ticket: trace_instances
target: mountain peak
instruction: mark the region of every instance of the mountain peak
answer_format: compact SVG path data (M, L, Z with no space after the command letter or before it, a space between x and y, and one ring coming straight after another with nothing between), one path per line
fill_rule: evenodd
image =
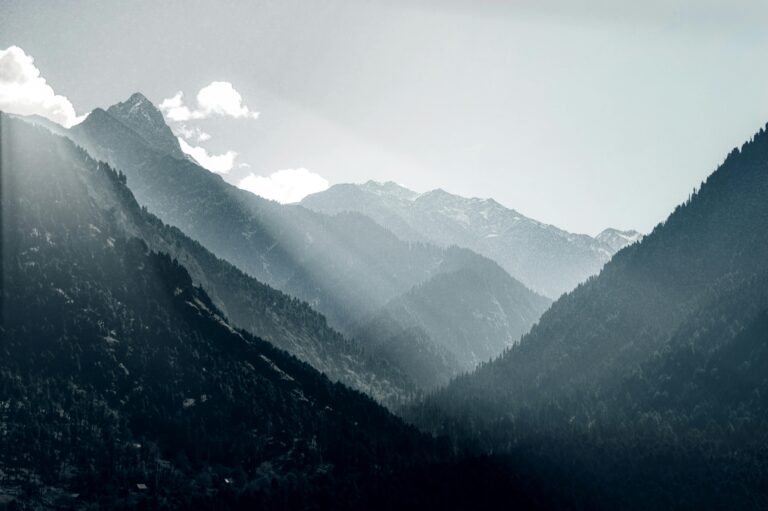
M359 186L359 187L367 192L382 196L382 195L386 195L408 200L414 200L419 194L393 181L380 182L372 180L370 180Z
M162 114L148 98L139 92L135 92L126 100L111 106L107 109L107 113L117 119L137 133L153 148L178 158L184 158L184 154L181 150L178 140L166 123Z
M636 230L624 230L624 231L613 228L606 228L595 237L595 239L607 245L615 252L641 239L644 236Z
M135 92L127 99L108 108L108 112L112 114L118 113L121 116L142 116L151 118L156 121L158 117L162 119L162 115L158 109L154 106L148 98L139 92Z
M134 92L126 102L129 103L136 103L149 102L149 100L140 92Z
M114 123L114 118L104 109L100 107L96 107L90 112L84 122L77 125L71 128L71 130L79 130L86 126L99 125L104 122L110 122L109 119Z
M419 196L420 199L430 199L449 198L453 198L458 197L447 192L441 188L435 188L437 189L430 190L424 193Z

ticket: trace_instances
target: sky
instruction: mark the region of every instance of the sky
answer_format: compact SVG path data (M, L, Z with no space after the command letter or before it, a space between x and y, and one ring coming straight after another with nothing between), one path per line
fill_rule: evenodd
M436 188L467 196L490 197L530 217L575 232L596 234L607 226L648 232L712 172L733 147L740 145L768 121L768 2L747 0L739 3L696 0L607 1L374 0L182 1L0 1L0 109L45 114L64 124L75 123L96 106L107 107L140 91L162 109L185 150L233 184L288 202L338 182L394 181L421 192Z

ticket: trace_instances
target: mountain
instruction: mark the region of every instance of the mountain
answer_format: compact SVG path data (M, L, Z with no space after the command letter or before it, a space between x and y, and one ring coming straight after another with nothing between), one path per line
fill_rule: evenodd
M447 383L454 375L472 370L480 363L496 357L520 339L531 327L551 303L548 299L534 293L510 276L494 262L465 249L450 247L438 274L391 301L354 331L354 337L374 349L374 353L400 367L411 377L422 382L421 388L429 389ZM421 355L431 342L434 353L428 357ZM408 336L410 341L402 342Z
M344 336L328 325L326 318L314 310L306 303L259 282L225 261L217 258L206 249L176 229L164 224L150 213L143 211L142 237L153 250L167 252L187 268L194 282L206 291L215 305L226 315L234 326L247 330L308 363L331 378L370 395L385 404L394 405L408 397L416 388L413 382L397 367L377 359L376 355L353 339Z
M480 356L493 356L523 333L543 312L539 298L518 283L476 308L476 313L498 314L492 299L505 304L521 303L521 311L503 310L516 320L500 319L480 337L469 334L466 325L459 325L459 315L441 316L455 326L463 342L492 343L496 348L441 352L447 341L426 343L427 338L436 335L437 314L424 306L411 309L411 323L398 322L396 328L367 328L362 342L346 339L333 330L340 330L349 337L363 330L356 328L389 302L437 274L452 271L447 264L453 251L425 243L404 241L359 213L344 213L331 216L315 213L298 206L282 206L236 188L187 159L175 157L147 144L146 139L165 140L162 146L178 144L152 104L138 93L128 100L105 110L95 109L84 122L65 133L93 154L125 171L128 184L142 205L179 229L170 229L157 222L148 221L164 232L144 235L154 250L167 252L187 266L195 282L203 287L235 325L265 338L329 375L392 406L419 389L430 388L460 371L474 368ZM465 257L462 265L481 274L486 264L482 257ZM279 294L270 285L302 299L329 318L329 323L304 304ZM506 283L512 279L499 268L495 277ZM263 285L241 273L239 269L267 284ZM386 336L386 344L374 338L373 334ZM184 234L188 234L203 244L192 243ZM152 137L139 132L145 127ZM212 256L203 246L225 260ZM452 292L463 292L454 284Z
M125 175L94 159L67 139L0 114L2 193L0 368L0 503L10 509L336 509L421 509L435 503L444 509L493 508L498 504L526 509L551 509L545 490L526 476L483 456L457 460L444 444L414 430L365 395L332 381L305 363L244 330L236 329L181 262L151 248L159 221L138 206L126 184Z
M187 157L182 151L178 140L166 123L163 116L147 98L140 93L135 93L127 100L107 108L107 113L113 117L118 119L139 135L147 145L163 153L168 154L176 158L183 158Z
M600 233L594 238L610 247L615 252L617 252L626 246L634 243L642 239L643 235L634 230L622 231L616 229L608 228Z
M304 300L327 317L333 326L342 330L417 283L428 278L440 264L442 249L424 244L404 242L363 215L346 214L329 217L295 206L283 206L237 188L185 158L178 158L147 143L140 127L132 128L122 114L133 109L128 107L112 108L107 110L95 109L84 122L72 128L68 135L95 157L108 162L125 173L130 187L139 202L164 221L178 228L216 254L260 281Z
M734 150L691 198L640 241L620 250L598 275L556 301L520 343L469 376L459 378L411 410L413 421L434 432L445 432L481 448L520 453L523 445L528 455L573 467L571 474L602 499L600 508L762 508L768 501L765 471L768 466L765 430L768 419L768 328L768 201L768 134L763 128L749 142Z
M143 508L150 501L168 508L201 508L217 501L217 507L303 507L323 496L342 502L355 500L355 492L333 495L336 482L347 492L362 481L414 462L437 459L435 445L362 394L332 382L313 368L245 331L234 328L202 288L195 285L187 269L165 253L153 251L143 239L146 217L126 187L124 176L92 158L68 140L0 115L3 164L2 311L0 373L0 431L3 441L0 457L4 501L14 496L34 507L82 507L86 501L109 507Z
M2 114L12 119L17 119L30 124L40 126L57 135L66 136L69 131L61 125L45 117L36 114L28 115L10 114L4 113Z
M164 221L180 229L214 253L260 281L305 301L328 318L330 325L348 335L363 321L393 299L444 271L448 250L423 242L404 241L360 213L348 212L331 215L317 213L300 206L283 206L236 188L186 158L179 158L148 143L142 132L146 123L148 133L155 133L157 115L143 112L155 108L137 93L127 101L105 110L95 109L85 121L69 131L68 135L98 158L109 162L126 174L128 183L139 202ZM355 371L354 377L343 381L363 389L381 387L376 395L393 394L387 387L409 388L409 384L391 370L375 384L355 382L361 372ZM221 305L239 326L250 327L222 301ZM282 344L293 353L302 356L301 347ZM503 339L519 336L515 332L504 332ZM466 264L484 264L478 259L468 260ZM325 371L328 365L315 365Z
M185 265L196 285L203 287L214 303L236 327L245 329L300 358L333 379L365 392L382 402L392 405L402 400L417 388L398 368L383 363L365 351L360 344L342 335L328 325L326 319L307 304L259 282L225 261L218 258L197 242L188 237L178 229L168 226L146 210L139 208L132 196L122 201L122 209L132 213L125 221L126 234L141 237L151 250L167 253ZM135 95L131 98L140 98L139 108L122 105L117 109L135 113L150 106L142 96ZM51 129L48 125L25 117L23 120ZM93 195L98 195L98 189L92 189ZM59 133L66 135L66 130L60 129Z
M427 241L442 246L454 245L467 248L496 261L511 275L532 289L551 298L556 298L597 272L617 250L619 233L613 236L604 235L611 243L585 235L573 234L531 219L490 199L464 198L439 189L419 194L394 183L379 183L371 181L361 185L341 184L305 198L300 204L310 209L329 214L352 211L367 215L403 239L415 241Z

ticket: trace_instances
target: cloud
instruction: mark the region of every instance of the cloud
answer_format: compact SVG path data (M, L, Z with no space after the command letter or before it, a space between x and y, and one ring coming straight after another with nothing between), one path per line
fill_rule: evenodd
M176 127L175 127L174 131L177 136L180 136L188 140L192 140L198 142L203 142L211 139L211 135L203 131L197 127L189 127L186 125L181 125Z
M197 101L202 111L209 115L216 114L235 117L245 117L258 118L259 112L251 112L246 106L242 104L242 97L234 88L231 83L216 81L201 89L197 95Z
M173 129L178 138L183 152L191 156L201 165L211 171L222 174L228 173L235 165L235 160L238 153L231 150L219 155L212 155L203 147L198 144L211 139L211 135L203 131L198 127L180 123L204 119L216 116L236 118L257 118L260 113L251 111L243 102L242 96L229 82L215 81L199 90L196 96L196 106L192 107L185 104L183 92L180 91L173 96L165 99L158 105L167 120L173 123ZM246 164L240 163L238 168Z
M238 187L268 199L274 200L281 203L291 203L299 201L309 194L320 192L328 189L329 183L325 178L304 168L278 170L266 177L256 175L252 173L238 182Z
M41 75L34 63L34 59L18 46L11 46L4 50L0 50L0 110L10 113L22 115L40 115L64 126L69 127L82 121L86 115L77 116L72 103L64 96L55 94L54 90Z
M174 96L164 99L158 106L168 119L172 121L184 121L209 118L215 115L226 116L236 118L257 118L259 113L250 110L243 102L242 97L230 82L220 81L215 81L199 90L196 97L197 107L193 109L185 105L183 92L179 91Z
M186 121L195 118L189 108L183 105L183 94L180 90L177 94L170 98L166 98L159 104L159 108L165 115L169 119L173 121Z
M205 148L198 146L191 146L184 138L178 137L181 149L185 153L191 156L202 166L215 173L226 174L234 167L234 163L238 153L230 150L223 154L217 155L210 155Z

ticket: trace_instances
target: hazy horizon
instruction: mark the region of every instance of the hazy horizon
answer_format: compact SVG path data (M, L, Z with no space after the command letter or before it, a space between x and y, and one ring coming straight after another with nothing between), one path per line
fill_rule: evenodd
M0 509L363 510L768 509L768 68L768 2L707 0L511 0L71 0L0 0Z
M15 45L23 50L52 90L72 104L71 117L124 100L138 90L160 106L189 152L230 182L291 198L342 182L393 181L419 192L440 188L463 196L489 197L532 218L574 232L595 234L608 227L648 232L712 172L728 152L768 122L768 71L758 64L768 48L764 23L768 18L768 6L755 1L736 9L684 0L639 6L601 2L599 6L552 1L531 6L454 2L346 2L335 0L322 3L264 2L216 7L203 2L148 2L53 5L43 2L5 2L0 20L0 51Z

